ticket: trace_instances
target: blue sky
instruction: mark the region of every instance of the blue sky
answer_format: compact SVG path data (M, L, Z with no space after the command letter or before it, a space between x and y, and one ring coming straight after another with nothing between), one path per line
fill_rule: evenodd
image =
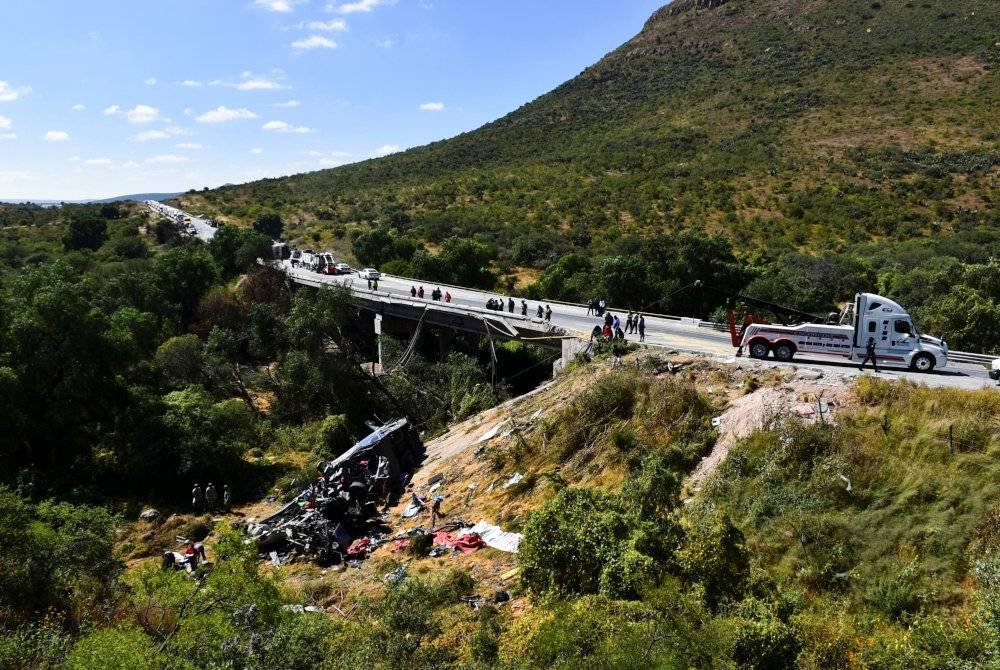
M571 77L638 32L649 15L667 0L508 0L504 2L485 0L5 0L0 6L4 37L0 44L0 198L90 198L151 191L177 191L321 169L423 144L473 129L520 106Z

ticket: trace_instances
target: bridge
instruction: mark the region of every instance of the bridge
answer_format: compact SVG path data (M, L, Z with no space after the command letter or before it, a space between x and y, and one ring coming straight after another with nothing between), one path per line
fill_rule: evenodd
M584 305L542 300L541 305L552 307L551 321L536 317L539 301L529 301L527 315L521 315L521 299L515 299L515 312L486 310L487 299L500 297L507 306L507 295L387 275L380 277L377 290L369 289L367 281L357 274L331 276L293 267L289 261L273 262L296 285L316 287L339 284L350 287L358 306L375 314L376 333L380 335L386 322L412 322L418 329L424 324L481 335L492 340L516 340L560 351L558 366L565 365L580 351L586 348L593 327L603 323L602 319L588 314ZM646 328L645 346L713 356L736 363L728 332L718 330L717 324L708 324L695 319L645 313ZM975 389L993 385L985 366L992 357L952 351L948 367L927 374L901 369L885 368L877 376L890 379L907 379L928 385ZM851 375L860 374L856 366L837 358L810 355L797 357L792 363L754 361L760 365L824 366ZM204 241L210 240L216 229L205 219L190 215L193 234ZM185 212L159 203L146 203L153 213L173 218ZM451 294L451 303L430 300L431 291L438 287ZM422 286L425 291L425 299L411 297L410 289ZM638 334L626 336L629 341L638 342Z
M604 323L602 318L587 314L587 306L562 302L528 301L527 315L521 315L521 299L515 298L515 312L506 311L508 297L497 293L427 282L383 274L376 289L369 288L367 280L355 273L348 275L325 275L281 261L274 264L295 284L316 287L339 284L350 288L358 305L376 314L376 333L381 334L382 318L400 319L421 324L429 324L480 335L499 340L517 340L562 351L557 367L570 362L577 353L585 349L594 326ZM689 318L644 313L646 326L645 346L736 360L728 332L720 331L716 325ZM974 389L993 385L983 364L991 357L951 351L949 367L929 373L920 373L905 369L884 368L877 376L885 378L903 378L933 386L944 386ZM838 372L854 375L860 374L855 364L845 363L842 359L818 355L798 356L790 365L835 367ZM451 294L451 302L435 301L429 297L436 287ZM501 299L506 307L503 312L486 309L486 303L490 298ZM552 309L551 320L547 321L536 316L539 303ZM411 289L423 286L425 299L411 297ZM755 360L755 364L775 366L790 364ZM626 341L639 342L638 334L626 335ZM624 321L625 313L616 311Z

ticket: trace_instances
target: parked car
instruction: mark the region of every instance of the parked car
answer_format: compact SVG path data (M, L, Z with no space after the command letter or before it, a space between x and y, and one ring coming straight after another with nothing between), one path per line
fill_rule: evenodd
M378 280L381 276L378 270L371 268L367 268L359 271L359 277L369 280Z
M348 264L344 263L337 263L335 267L337 274L342 274L346 275L353 274L353 270Z

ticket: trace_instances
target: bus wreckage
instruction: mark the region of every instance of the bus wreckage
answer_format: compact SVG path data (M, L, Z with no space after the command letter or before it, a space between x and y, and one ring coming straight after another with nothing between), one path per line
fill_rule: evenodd
M407 419L400 419L379 427L337 458L319 463L316 479L290 502L270 517L247 525L246 533L258 542L259 551L277 561L303 555L325 565L336 564L346 560L348 549L354 539L370 533L373 527L383 525L378 507L402 493L413 472L423 459L424 447L415 429Z

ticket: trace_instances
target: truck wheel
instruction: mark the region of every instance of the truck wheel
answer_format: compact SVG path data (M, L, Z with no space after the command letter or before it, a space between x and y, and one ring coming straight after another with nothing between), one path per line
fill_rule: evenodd
M795 353L793 348L787 344L780 344L774 347L774 354L776 359L780 361L791 361Z
M749 349L750 357L758 359L766 359L769 353L770 349L768 344L764 342L755 342L750 345Z
M933 370L936 364L936 360L932 355L925 353L920 353L912 359L910 367L914 370L921 372L929 372Z

